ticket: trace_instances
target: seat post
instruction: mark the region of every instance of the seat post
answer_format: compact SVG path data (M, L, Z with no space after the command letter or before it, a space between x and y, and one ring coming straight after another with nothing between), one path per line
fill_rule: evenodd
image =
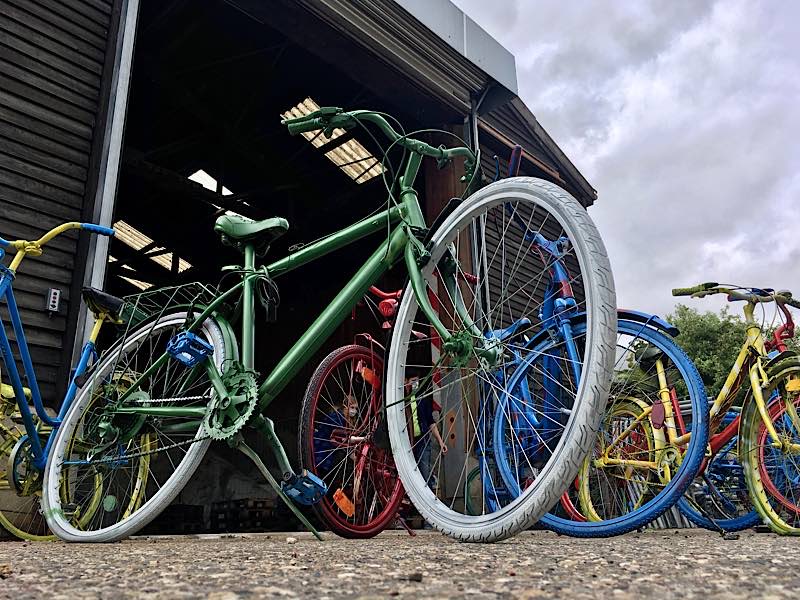
M253 242L249 242L244 245L244 275L245 279L243 289L242 342L242 363L246 369L254 369L254 348L255 342L254 321L255 317L254 310L254 279L250 277L255 270L255 246Z

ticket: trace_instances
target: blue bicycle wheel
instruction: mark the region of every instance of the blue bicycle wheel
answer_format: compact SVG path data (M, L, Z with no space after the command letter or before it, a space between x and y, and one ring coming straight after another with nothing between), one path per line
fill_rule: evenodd
M561 534L579 537L607 537L638 529L661 515L678 501L695 477L701 465L708 439L708 402L700 376L689 358L666 334L641 322L619 319L616 360L611 392L593 452L585 462L580 475L580 510L587 519L584 523L549 513L539 523ZM558 440L549 438L548 424L569 413L569 407L558 401L562 392L572 388L574 376L561 366L570 361L564 359L568 344L561 340L548 339L532 346L519 367L507 377L506 397L496 408L493 435L494 458L505 485L513 493L518 494L537 474L537 465ZM573 321L574 347L581 349L585 326L579 317ZM508 448L525 448L526 457L508 456ZM674 438L690 431L689 443L674 444ZM515 444L506 443L513 437Z

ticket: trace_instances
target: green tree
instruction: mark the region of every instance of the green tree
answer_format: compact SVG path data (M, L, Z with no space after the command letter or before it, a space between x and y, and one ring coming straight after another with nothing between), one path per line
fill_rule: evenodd
M694 362L704 382L709 400L713 400L719 392L733 365L746 335L746 328L743 319L730 313L728 307L724 307L719 313L707 312L702 313L697 310L678 303L674 312L668 316L667 320L677 327L680 333L676 341Z

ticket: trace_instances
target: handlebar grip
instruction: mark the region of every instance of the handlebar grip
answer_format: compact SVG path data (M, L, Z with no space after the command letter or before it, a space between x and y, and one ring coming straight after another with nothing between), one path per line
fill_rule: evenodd
M326 125L321 118L313 118L294 122L285 122L290 135L296 135L301 133L323 129Z
M107 236L112 237L116 234L114 229L90 223L82 223L81 228L95 234Z
M672 290L672 296L690 296L696 293L706 291L719 285L717 282L707 282L692 287L684 288L676 288Z

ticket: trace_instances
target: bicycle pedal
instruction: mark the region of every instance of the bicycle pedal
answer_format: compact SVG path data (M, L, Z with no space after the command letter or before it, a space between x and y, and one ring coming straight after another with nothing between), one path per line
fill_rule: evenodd
M210 343L191 332L181 332L170 340L166 350L169 355L188 367L193 367L204 360L213 353L213 347Z
M320 478L304 469L300 475L295 477L291 480L282 484L282 491L295 503L306 505L312 505L317 503L324 497L327 492L327 486Z

